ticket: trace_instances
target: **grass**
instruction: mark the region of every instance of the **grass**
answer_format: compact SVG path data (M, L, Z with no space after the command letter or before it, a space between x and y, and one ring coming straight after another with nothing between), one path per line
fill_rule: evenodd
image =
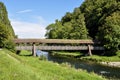
M25 51L22 51L21 55L20 56L13 53L7 50L0 50L0 80L106 80L100 76L97 75L93 73L87 73L87 72L80 69L79 70L75 70L74 68L69 67L62 64L63 65L60 65L56 63L46 61L42 60L39 60L39 58L33 57L28 55L31 54ZM25 55L25 56L22 55L26 54Z
M116 54L118 55L112 56L103 56L97 55L87 56L83 56L83 53L77 52L54 52L52 53L60 56L64 56L62 57L66 56L69 57L76 58L76 56L78 60L79 59L86 60L98 62L104 62L102 61L111 62L120 62L120 52L119 50ZM78 57L77 57L77 56L78 56Z
M58 52L54 51L53 50L52 55L57 55L62 56L66 57L65 56L74 58L74 57L82 55L82 53L78 52L68 52L60 51L61 52L56 51Z
M93 56L82 57L81 59L85 60L89 60L99 62L120 62L120 57L118 56L114 56L110 57L104 56L93 55Z
M119 50L116 54L118 55L112 56L97 56L99 55L87 56L82 57L80 58L86 60L84 59L89 60L100 62L104 62L102 61L109 62L120 62L120 52Z

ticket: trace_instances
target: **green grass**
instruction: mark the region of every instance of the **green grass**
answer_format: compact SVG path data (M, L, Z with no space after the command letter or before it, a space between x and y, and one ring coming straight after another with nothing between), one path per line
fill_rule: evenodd
M87 60L98 62L120 62L120 57L118 56L113 56L111 57L103 56L94 55L92 56L83 57L80 59Z
M78 52L67 52L61 51L59 52L53 51L52 54L55 55L53 54L61 56L73 57L74 59L74 57L82 55L82 53Z
M118 55L114 56L100 56L96 55L90 56L81 57L81 59L90 60L100 62L104 61L107 62L120 62L120 52L119 50L116 54Z
M78 69L80 70L74 70L76 69L67 66L61 65L60 65L56 63L46 61L38 60L40 59L35 57L29 56L29 53L25 51L22 51L21 56L16 55L16 54L9 52L11 51L5 50L0 50L0 80L106 80L100 76L97 75L93 73L88 73L85 71ZM27 54L26 56L22 56L22 55L26 54Z
M104 61L109 62L120 62L120 52L119 50L116 54L118 55L112 56L100 56L98 55L86 56L77 57L77 59L87 60L91 61L100 62ZM62 56L65 57L63 56L75 58L77 56L83 55L83 53L77 52L54 52L52 53L60 56Z

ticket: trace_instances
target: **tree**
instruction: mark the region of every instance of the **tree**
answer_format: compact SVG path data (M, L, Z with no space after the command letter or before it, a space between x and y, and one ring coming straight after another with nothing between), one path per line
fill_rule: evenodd
M8 40L9 36L10 35L6 34L8 31L8 30L5 25L1 24L0 25L0 46L1 48L5 46L5 42Z
M62 38L62 34L63 28L62 30L63 27L61 22L57 20L56 21L56 22L47 26L46 29L47 31L45 36L48 38L53 39L61 39Z
M7 12L6 8L2 2L0 2L0 47L2 48L6 48L12 51L13 51L14 47L13 38L14 40L15 35L12 27L8 18Z
M47 29L46 37L49 38L54 39L52 38L57 39L87 39L88 37L88 32L85 25L85 21L84 14L82 14L79 8L75 8L73 12L74 13L69 13L68 11L64 17L62 17L61 21L55 20L57 21L53 24L51 24L48 26L47 26L46 30Z
M13 29L8 18L8 15L7 10L5 6L1 1L0 3L0 23L4 24L5 26L6 24L6 27L9 31L9 33L10 31L9 36L11 36L11 38L14 38L15 34Z
M104 23L104 19L105 21L106 17L110 16L112 13L120 10L120 2L117 0L85 0L85 1L80 7L82 13L84 13L85 17L86 26L89 32L89 35L94 39L96 39L97 34L99 33L98 30L99 26L102 26Z
M115 12L109 16L105 19L105 24L100 27L99 28L99 33L98 37L99 35L99 40L101 40L103 45L106 49L107 51L108 49L109 54L106 55L113 55L119 50L120 42L120 11L116 11L118 12Z
M84 15L82 14L79 8L75 8L73 14L73 19L71 21L73 29L71 35L71 39L87 39L88 37L88 31L86 27Z
M110 56L113 52L114 54L119 48L120 50L120 1L118 0L85 0L81 6L77 8L76 7L72 13L68 12L62 17L61 21L57 22L56 21L53 27L55 28L49 29L48 35L49 33L52 37L54 34L54 38L65 39L83 39L92 38L93 40L97 40L101 41L102 44L100 45L104 46L107 51L111 51Z

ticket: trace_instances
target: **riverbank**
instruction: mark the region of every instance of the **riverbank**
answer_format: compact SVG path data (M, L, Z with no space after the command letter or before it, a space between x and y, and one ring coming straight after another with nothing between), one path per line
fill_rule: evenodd
M103 78L94 73L88 73L88 72L81 69L75 70L77 69L72 68L68 65L66 64L62 64L54 63L50 61L39 60L39 58L31 56L29 52L25 51L24 51L19 55L14 54L7 50L1 50L0 53L0 80L105 80L105 78Z
M96 55L88 56L83 55L83 53L77 52L54 52L52 53L60 56L72 58L80 60L78 59L82 60L87 61L90 61L95 62L106 66L115 67L120 67L120 51L116 53L118 54L115 56L108 56L110 57L106 56L100 56Z
M100 64L101 64L112 67L119 67L120 69L120 62L100 62Z

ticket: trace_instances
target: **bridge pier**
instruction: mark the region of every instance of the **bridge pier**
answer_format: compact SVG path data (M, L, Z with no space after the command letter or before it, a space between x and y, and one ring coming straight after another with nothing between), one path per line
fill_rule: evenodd
M32 48L32 55L36 57L36 48L35 43L31 44L33 45Z
M88 45L88 53L91 57L92 56L91 47L92 46Z

